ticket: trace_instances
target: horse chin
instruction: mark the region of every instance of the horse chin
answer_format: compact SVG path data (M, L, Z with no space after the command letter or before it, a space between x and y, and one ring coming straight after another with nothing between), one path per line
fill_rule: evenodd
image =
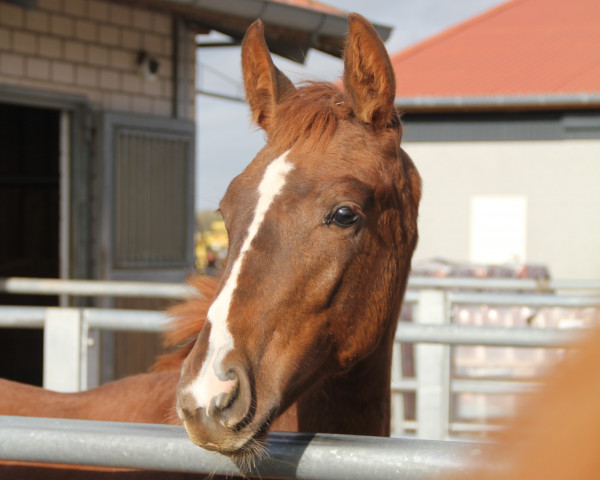
M257 427L253 427L249 425L240 430L232 429L224 437L220 438L218 442L207 441L203 434L195 429L192 424L184 421L183 424L192 442L204 449L216 452L229 457L235 462L242 471L248 471L255 465L257 461L267 456L265 446L267 433L275 416L274 412L268 415L264 422Z

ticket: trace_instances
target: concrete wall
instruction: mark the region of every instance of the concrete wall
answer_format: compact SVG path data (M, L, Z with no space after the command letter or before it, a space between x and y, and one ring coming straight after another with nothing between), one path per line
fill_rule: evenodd
M27 10L11 4L0 3L0 84L27 87L32 89L82 95L88 98L96 108L165 116L171 115L172 109L173 85L172 78L173 24L171 16L160 12L121 3L92 0L38 0L35 10ZM143 48L160 61L158 77L154 80L145 79L140 73L136 62L138 53ZM194 118L193 98L195 68L193 39L190 34L189 63L189 117Z
M519 141L406 143L404 147L414 160L423 178L424 190L420 213L420 242L413 261L417 262L439 256L455 260L469 261L473 255L471 212L474 197L502 197L510 199L525 198L525 257L519 260L549 265L552 277L562 279L600 279L600 140L561 140L531 142Z

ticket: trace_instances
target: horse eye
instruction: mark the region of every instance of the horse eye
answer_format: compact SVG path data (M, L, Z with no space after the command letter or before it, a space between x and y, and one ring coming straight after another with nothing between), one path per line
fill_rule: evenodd
M350 207L344 206L337 209L329 218L327 223L329 224L333 223L338 226L343 227L349 227L356 223L360 216L354 211Z

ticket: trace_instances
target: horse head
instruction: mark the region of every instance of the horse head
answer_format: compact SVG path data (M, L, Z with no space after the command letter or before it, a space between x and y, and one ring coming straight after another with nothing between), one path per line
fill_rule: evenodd
M227 262L204 326L182 368L178 392L178 413L192 440L200 446L236 457L258 449L271 423L303 394L330 377L345 373L380 348L392 348L381 340L393 334L417 238L417 218L421 179L408 156L400 149L401 125L394 107L395 77L384 45L371 25L359 15L351 14L344 58L343 89L328 83L314 83L296 88L275 66L267 49L260 20L250 26L242 43L242 66L246 93L254 121L265 131L267 143L247 168L232 181L219 207L231 239Z

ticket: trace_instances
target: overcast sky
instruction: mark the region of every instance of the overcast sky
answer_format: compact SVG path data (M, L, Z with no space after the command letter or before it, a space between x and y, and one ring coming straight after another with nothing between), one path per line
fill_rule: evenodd
M232 178L241 172L263 146L264 140L263 133L249 124L249 112L246 104L199 95L196 99L197 109L197 173L196 210L217 209L219 201ZM373 22L393 27L392 33L386 44L388 51L392 54L444 30L462 21L479 14L505 1L498 0L320 0L324 3L346 10L360 13ZM242 97L239 47L221 48L201 49L198 54L200 87L206 90ZM341 60L311 49L304 66L273 56L277 66L295 81L304 80L335 80L340 77L343 67ZM210 35L216 39L219 35ZM209 37L198 37L202 40Z

